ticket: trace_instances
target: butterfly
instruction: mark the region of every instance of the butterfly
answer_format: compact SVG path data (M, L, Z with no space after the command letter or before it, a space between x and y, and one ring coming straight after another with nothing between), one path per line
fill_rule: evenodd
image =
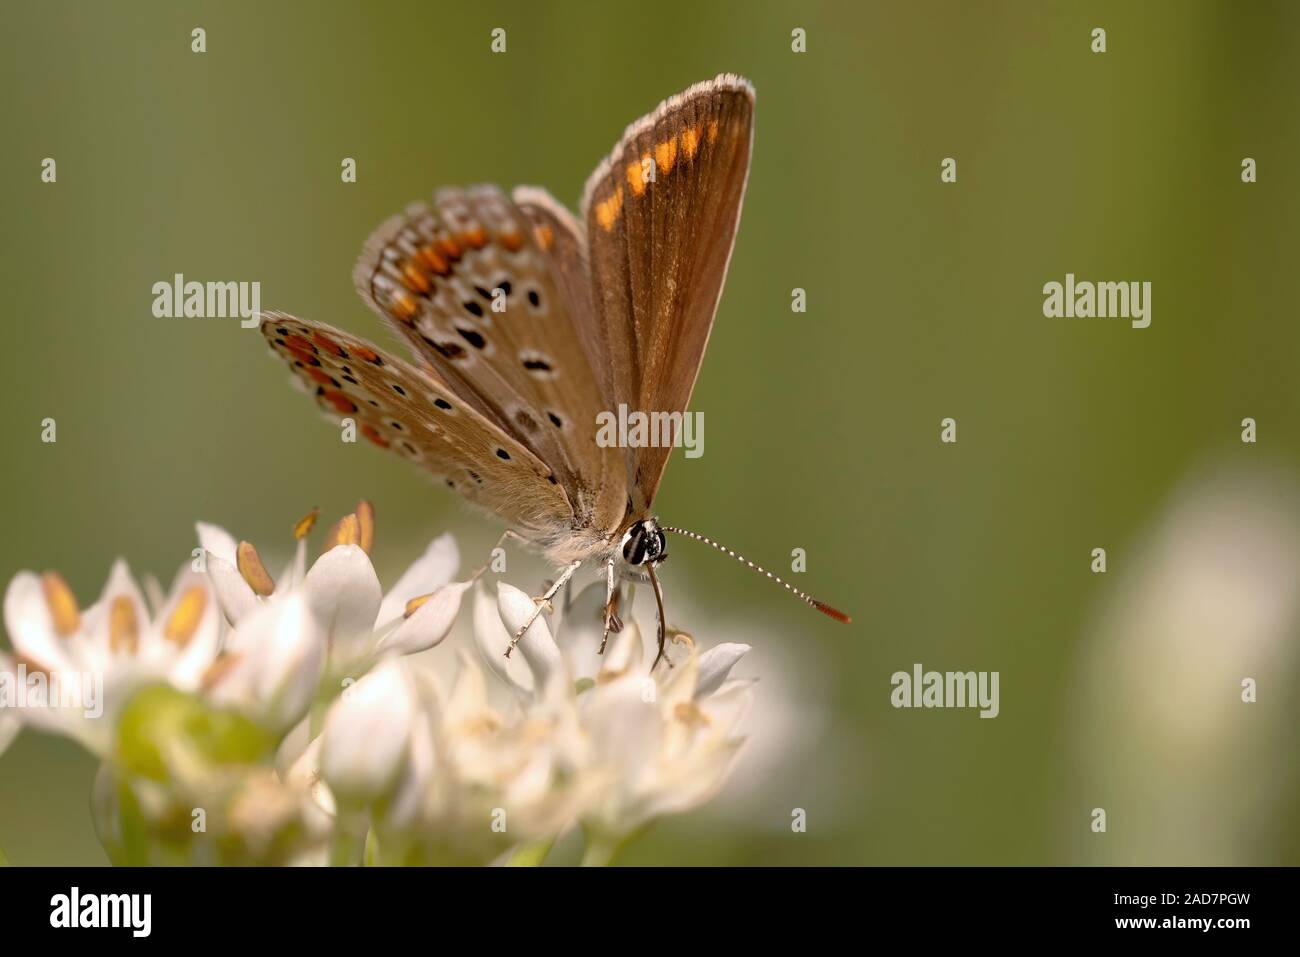
M672 97L633 124L586 181L578 218L540 187L518 187L508 196L494 185L442 190L381 225L366 242L353 275L360 296L404 342L412 355L406 360L336 329L278 312L264 313L261 332L324 411L337 420L352 419L366 440L423 466L471 504L506 520L511 535L535 547L562 570L510 644L507 656L551 599L584 564L603 565L606 584L604 638L621 627L617 614L622 581L651 582L659 614L657 667L666 649L663 592L655 570L667 557L665 533L679 534L712 546L766 575L818 610L846 623L849 618L707 537L658 522L651 509L672 445L598 443L597 418L617 408L684 414L700 368L731 257L749 171L755 98L749 81L726 73Z

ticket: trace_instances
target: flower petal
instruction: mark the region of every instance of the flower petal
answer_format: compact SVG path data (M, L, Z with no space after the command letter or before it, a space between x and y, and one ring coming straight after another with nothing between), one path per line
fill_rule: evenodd
M535 687L543 687L551 673L564 667L562 656L552 637L544 615L537 616L517 645L533 674ZM517 633L537 607L533 599L521 590L504 582L498 582L498 607L502 620L511 636Z
M215 700L234 704L275 730L287 730L307 713L319 682L326 651L325 633L301 595L292 595L281 601L263 605L245 619L231 637L231 646L241 656L235 666L217 685L212 694Z
M452 582L436 589L414 613L380 641L377 649L378 653L413 654L432 648L441 642L451 630L459 613L463 594L470 586L470 582Z
M220 612L210 577L195 572L187 565L178 573L169 598L160 610L156 626L157 633L162 636L163 653L171 655L168 671L171 683L181 690L191 691L198 688L204 674L216 657L220 646L221 627ZM203 589L202 607L197 622L190 621L183 623L186 633L176 634L168 629L183 602L194 600L189 594L197 587Z
M390 623L403 615L407 602L421 595L427 594L439 587L450 582L459 565L460 557L454 537L449 533L445 533L432 541L425 551L403 574L384 598L376 620L381 626Z
M594 677L600 669L602 658L597 654L603 634L606 583L602 579L581 590L570 604L566 606L559 626L556 631L556 640L575 678Z
M609 644L602 661L599 677L604 680L609 680L616 676L628 673L636 669L643 659L644 651L644 640L638 624L629 617L624 620L624 626L621 632L610 635Z
M732 667L751 649L750 645L742 643L723 643L710 649L699 657L697 682L694 697L699 699L709 695L718 690L726 680Z
M196 528L200 544L207 552L234 566L236 561L237 543L233 536L217 525L201 522L197 522Z
M14 576L5 592L3 614L6 629L14 650L43 669L54 671L68 670L71 665L71 651L56 633L49 609L46 603L40 578L32 572L24 571Z
M84 613L82 629L76 640L80 645L84 665L89 665L97 669L109 667L105 654L111 657L125 651L133 655L139 655L143 641L149 630L151 617L142 592L124 560L118 558L113 564L99 600ZM116 648L112 647L115 635L122 645ZM115 633L115 628L123 629Z
M320 767L323 778L339 801L363 804L387 795L395 785L418 712L416 692L412 680L398 660L392 658L361 678L331 706L321 738Z
M504 652L509 645L510 635L502 621L498 604L480 582L474 589L473 624L473 637L483 662L499 680L525 696L530 695L535 687L531 669L521 655L504 658Z
M582 714L582 721L590 736L596 761L616 769L622 788L634 787L641 778L654 774L663 733L663 720L655 698L653 682L648 676L625 675L610 682L597 684L589 693L587 702Z
M227 620L233 625L238 625L242 619L261 604L256 595L232 562L226 560L213 553L209 553L206 560L207 570L219 605Z
M339 545L321 555L305 576L302 589L313 612L329 637L332 670L344 670L369 652L377 615L382 601L382 590L373 566L364 550L359 545Z

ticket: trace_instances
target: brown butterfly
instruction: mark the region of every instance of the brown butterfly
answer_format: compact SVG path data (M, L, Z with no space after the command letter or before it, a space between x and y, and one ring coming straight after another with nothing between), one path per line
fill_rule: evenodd
M564 567L510 647L583 564L601 563L606 577L605 636L617 628L620 581L650 581L659 610L659 659L664 656L664 602L655 569L666 557L665 531L702 541L766 574L813 607L843 622L849 618L706 537L658 523L650 510L672 447L666 443L629 447L597 442L597 417L618 408L675 413L678 428L697 379L730 259L748 176L754 104L754 88L741 77L725 73L671 98L634 124L586 182L579 220L541 188L519 186L509 198L494 186L444 190L383 224L367 242L353 274L359 294L409 344L415 362L405 361L338 330L280 313L266 313L260 326L270 344L334 419L352 418L368 440L423 465L470 502L508 521L510 532Z

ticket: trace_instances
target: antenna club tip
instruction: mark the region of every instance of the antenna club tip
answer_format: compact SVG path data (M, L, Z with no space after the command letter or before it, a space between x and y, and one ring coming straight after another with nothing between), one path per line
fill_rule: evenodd
M851 623L852 619L849 615L823 602L814 599L812 603L815 608L830 617L840 622L847 624Z

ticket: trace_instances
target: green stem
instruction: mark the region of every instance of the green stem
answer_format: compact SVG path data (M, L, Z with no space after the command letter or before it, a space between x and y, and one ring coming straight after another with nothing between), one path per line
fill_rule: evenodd
M586 867L606 867L610 865L620 849L620 844L605 840L589 835L586 847L579 866Z
M515 867L535 867L541 865L555 843L555 836L529 844L522 845L518 847L506 862L506 866Z

